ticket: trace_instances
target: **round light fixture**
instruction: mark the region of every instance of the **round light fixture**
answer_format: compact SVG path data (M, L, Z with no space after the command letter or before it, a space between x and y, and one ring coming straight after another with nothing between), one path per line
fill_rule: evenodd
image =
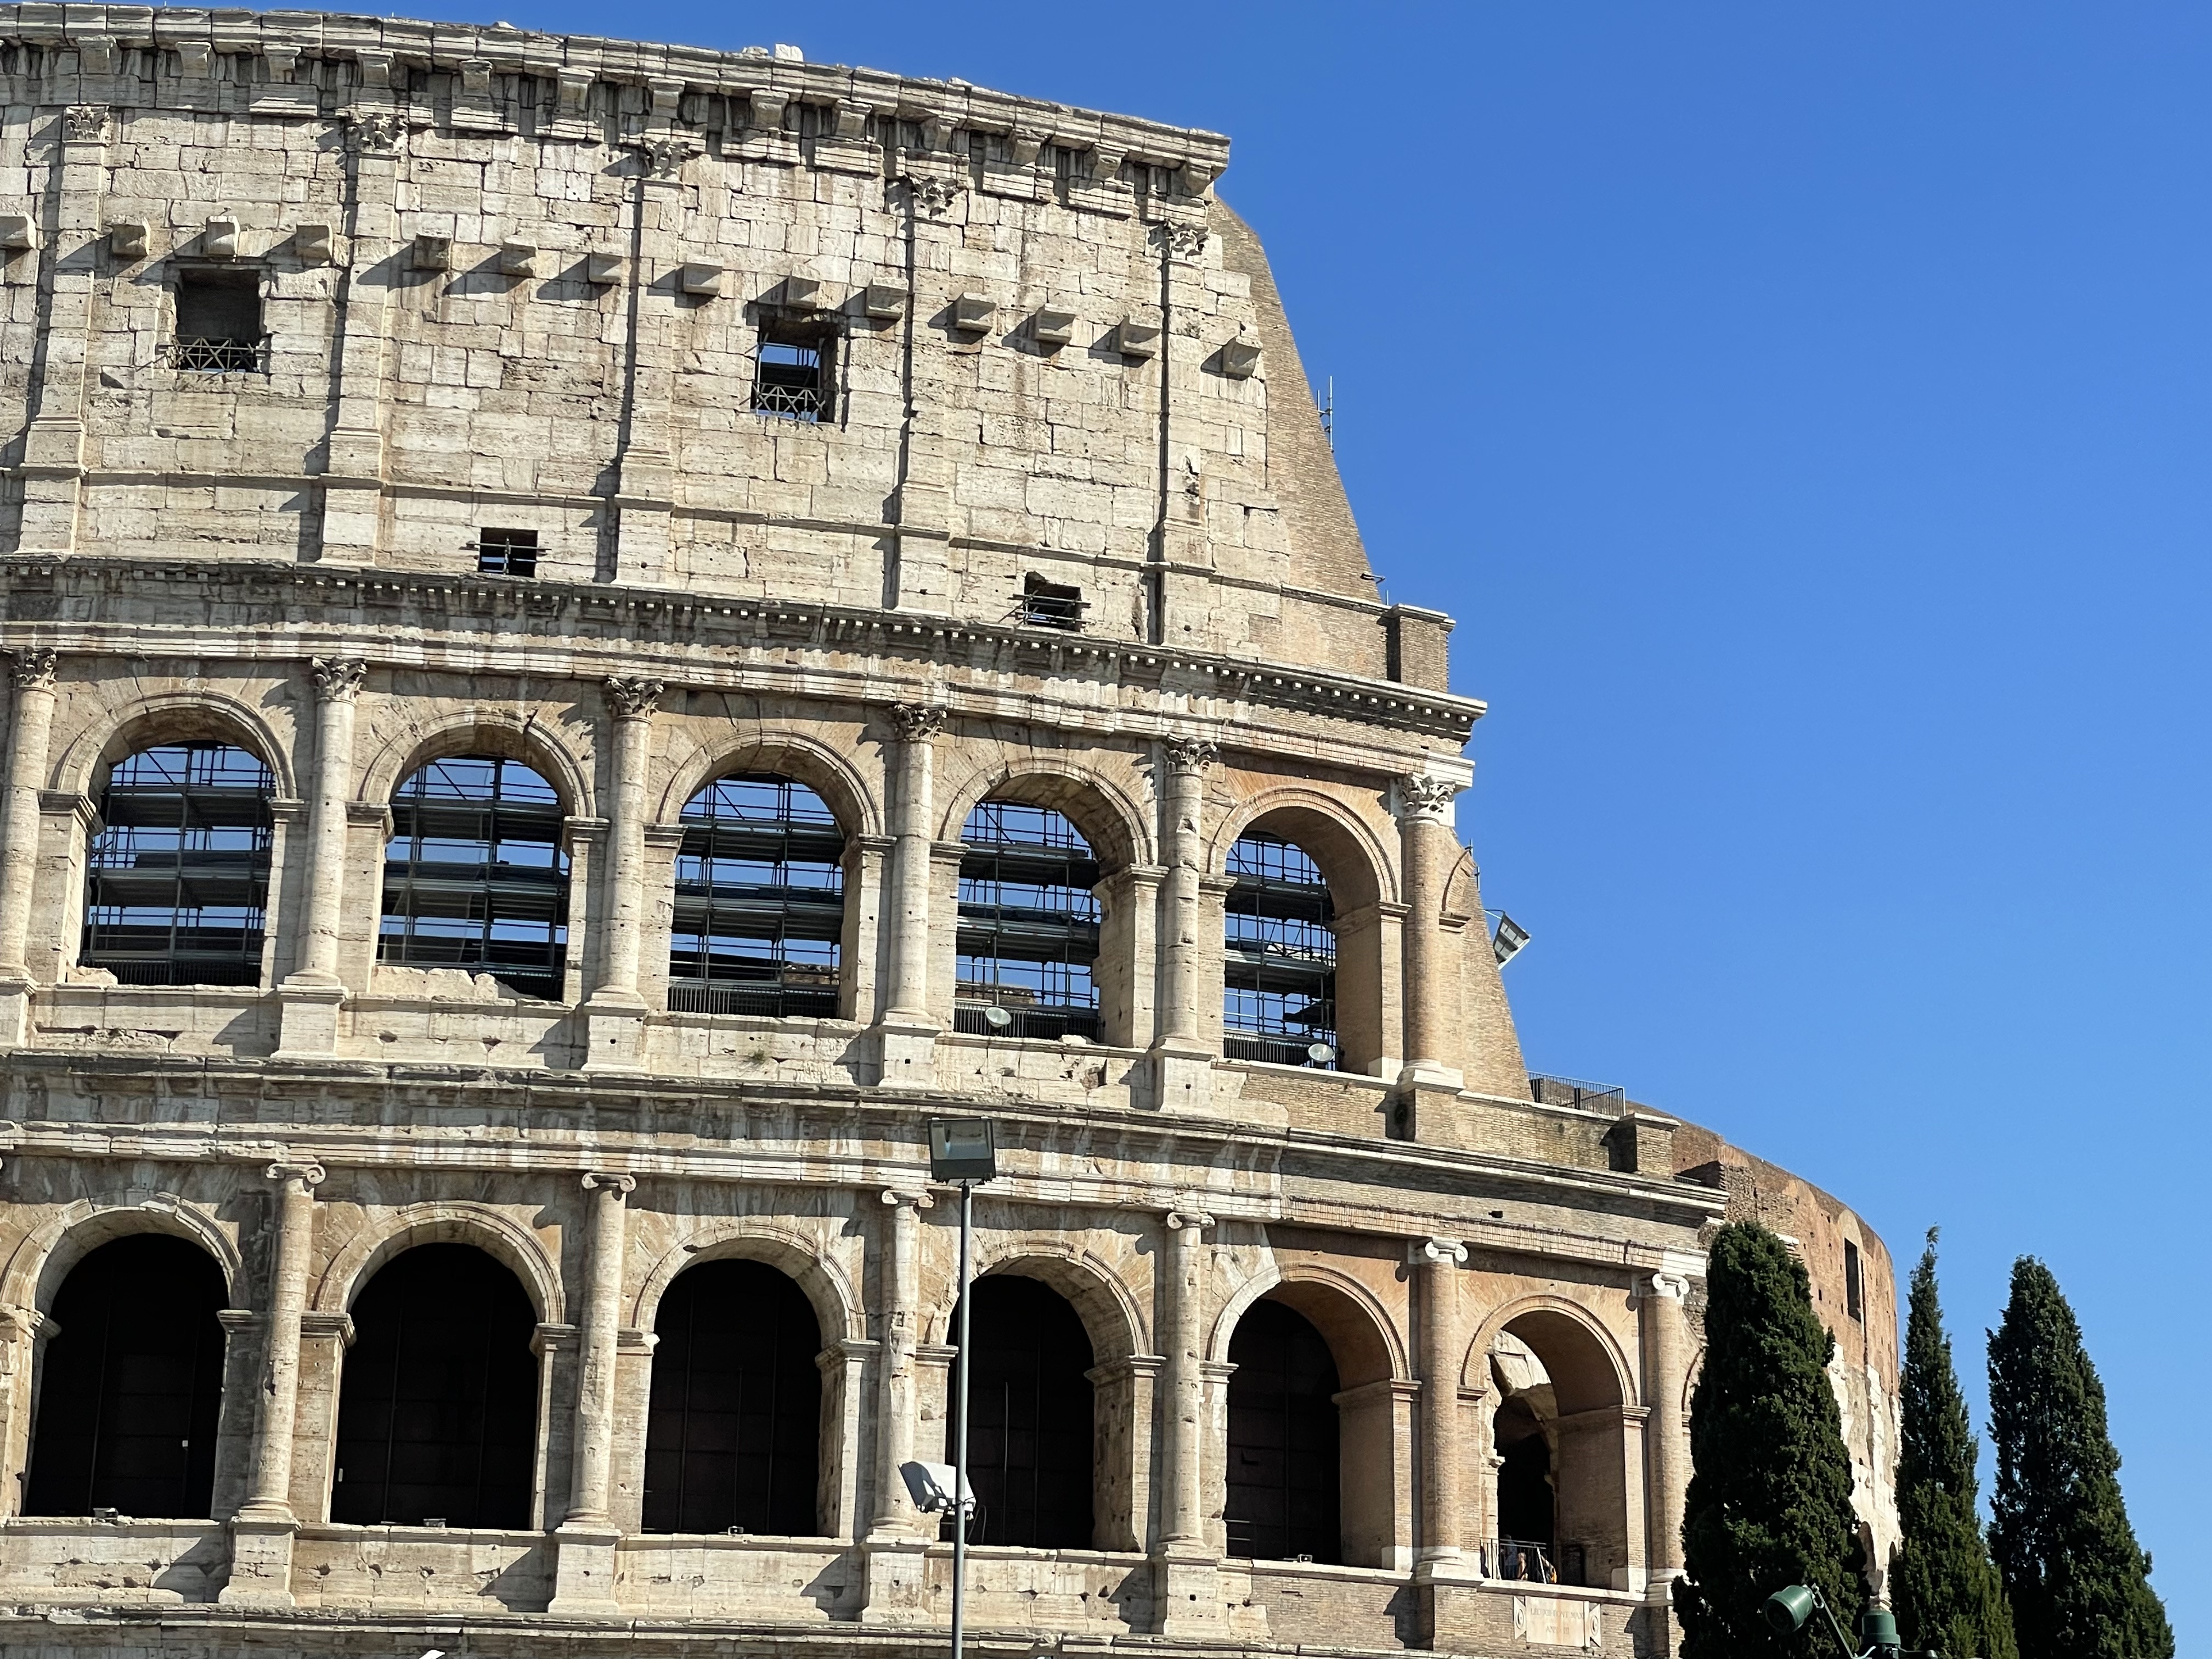
M1003 1030L1011 1026L1013 1022L1012 1013L1002 1006L992 1006L984 1010L983 1017L986 1023L994 1030Z
M1324 1065L1330 1063L1336 1058L1336 1051L1331 1045L1322 1042L1316 1042L1309 1046L1307 1053L1310 1060L1316 1064Z

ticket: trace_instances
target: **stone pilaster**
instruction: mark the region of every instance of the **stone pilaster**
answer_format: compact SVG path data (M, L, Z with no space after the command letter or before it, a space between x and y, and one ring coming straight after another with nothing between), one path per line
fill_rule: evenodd
M681 341L677 308L685 302L672 284L659 280L683 265L685 198L682 173L690 147L665 130L646 135L637 153L635 258L629 290L629 354L625 436L617 465L615 578L628 583L663 583L672 576L675 470L669 427ZM720 297L704 303L727 306L736 301Z
M295 951L295 969L280 987L281 1018L279 1058L321 1058L335 1052L338 1008L347 993L338 969L346 845L356 700L367 671L362 659L314 658L309 665L317 697L317 738L308 814L305 902Z
M391 54L374 51L359 53L363 85L345 127L352 173L345 265L340 274L339 313L333 367L335 410L325 465L319 559L335 563L375 564L383 535L383 496L386 468L384 414L392 298L401 261L398 198L408 127L390 92Z
M295 1604L289 1585L293 1540L299 1524L290 1498L300 1393L302 1326L313 1243L313 1188L325 1178L322 1166L310 1162L283 1162L268 1165L264 1176L276 1184L274 1233L262 1379L257 1399L252 1482L246 1501L231 1519L232 1559L228 1579L217 1599L223 1603L289 1607Z
M1203 739L1170 739L1162 744L1161 836L1169 860L1161 894L1158 1036L1152 1048L1158 1106L1170 1109L1204 1110L1212 1104L1212 1051L1206 1046L1199 1003L1206 910L1201 892L1206 856L1203 831L1204 775L1218 757L1215 744Z
M107 169L107 145L115 118L105 105L76 105L64 109L54 128L55 170L58 174L53 222L49 229L51 283L39 373L19 471L23 492L18 550L65 555L76 550L85 469L85 400L88 337L94 296L106 247L99 230Z
M890 873L891 943L888 1003L875 1026L884 1086L927 1086L934 1081L933 1048L939 1027L930 1011L929 975L933 799L933 737L945 726L946 710L933 705L898 704L890 713L899 734L893 839Z
M1401 1077L1405 1085L1459 1088L1462 1073L1443 1059L1454 1040L1449 993L1457 984L1444 959L1445 941L1441 920L1443 886L1449 875L1456 847L1449 823L1450 804L1460 786L1449 779L1416 775L1399 779L1395 790L1406 908L1401 932L1404 1062Z
M590 1196L585 1302L578 1330L579 1347L569 1505L558 1531L555 1594L547 1611L557 1616L606 1618L617 1611L613 1595L615 1555L620 1535L610 1510L627 1196L636 1187L634 1176L592 1172L582 1177L582 1187Z
M868 1623L912 1623L928 1618L924 1548L935 1532L912 1507L901 1470L912 1459L918 1407L917 1350L919 1337L920 1212L932 1202L924 1193L887 1188L880 1194L884 1211L876 1231L880 1331L878 1346L871 1521L866 1534L866 1592L861 1619Z
M639 989L641 944L649 901L647 886L645 775L650 756L651 719L665 686L661 680L610 678L604 682L613 726L605 928L599 977L586 1006L591 1044L587 1069L633 1070L641 1065L645 1004Z
M1206 1534L1203 1498L1206 1412L1203 1314L1203 1233L1213 1224L1213 1217L1195 1209L1177 1209L1164 1217L1159 1316L1165 1362L1161 1397L1169 1418L1161 1441L1166 1461L1161 1503L1162 1534L1155 1559L1158 1633L1172 1637L1221 1632L1224 1615L1217 1557Z
M1692 1350L1686 1308L1690 1280L1679 1273L1662 1271L1640 1285L1638 1299L1644 1359L1648 1514L1646 1550L1650 1582L1657 1594L1682 1571L1682 1523L1690 1464L1687 1418L1684 1401Z
M49 649L18 648L13 653L14 699L0 835L0 1046L21 1045L27 1037L32 981L26 961L29 921L36 878L41 817L41 786L46 767L56 692L57 653Z

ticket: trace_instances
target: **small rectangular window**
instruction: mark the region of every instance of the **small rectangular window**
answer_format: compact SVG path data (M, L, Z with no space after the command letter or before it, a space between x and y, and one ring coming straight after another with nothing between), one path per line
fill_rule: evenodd
M534 576L538 556L538 533L535 530L488 528L481 530L477 545L479 573L526 577Z
M1863 1322L1863 1297L1861 1254L1856 1243L1847 1240L1844 1243L1844 1287L1849 1316L1855 1321Z
M185 268L179 273L174 295L176 328L173 350L173 367L202 374L250 372L259 368L263 331L259 276L257 271Z
M818 322L771 319L762 325L757 349L756 385L752 406L756 412L811 422L835 419L835 327Z
M1082 612L1085 607L1079 587L1048 582L1034 572L1026 576L1019 609L1020 620L1026 624L1074 631L1080 627Z

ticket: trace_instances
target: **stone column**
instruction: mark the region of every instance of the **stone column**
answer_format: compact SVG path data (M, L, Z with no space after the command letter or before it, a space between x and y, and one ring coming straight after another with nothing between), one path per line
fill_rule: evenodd
M336 407L325 464L319 559L364 565L375 563L383 529L382 497L385 477L384 393L391 304L398 262L404 260L398 215L398 178L408 129L390 91L391 53L367 49L356 53L361 80L344 131L352 168L345 268L340 272L339 313L333 348L333 398Z
M665 685L660 680L609 677L604 683L613 721L607 887L599 978L588 1001L592 1068L635 1069L641 1064L644 1002L639 992L641 942L648 905L645 840L645 776L650 751L651 719Z
M55 696L57 653L51 650L27 648L14 651L14 708L9 745L3 819L0 819L0 1046L22 1043L27 1030L31 977L26 957L39 851L41 787L46 767Z
M1646 1549L1650 1583L1660 1588L1682 1571L1682 1524L1690 1463L1686 1413L1682 1404L1691 1354L1686 1307L1690 1281L1680 1274L1664 1271L1653 1274L1638 1297L1645 1382L1648 1519Z
M568 1509L560 1529L556 1589L548 1611L563 1616L605 1616L613 1609L614 1557L619 1536L610 1511L611 1477L625 1240L625 1196L636 1187L634 1176L591 1172L580 1182L590 1197L584 1306L578 1329L580 1348Z
M1169 1417L1161 1441L1166 1464L1162 1483L1161 1534L1156 1554L1156 1595L1160 1634L1173 1636L1210 1631L1218 1633L1224 1613L1218 1583L1218 1559L1206 1534L1203 1500L1206 1381L1204 1347L1204 1231L1213 1225L1213 1217L1194 1208L1167 1212L1159 1261L1161 1305L1158 1314L1165 1364L1161 1396Z
M89 333L95 288L100 278L106 244L99 229L107 171L107 143L115 123L106 105L66 106L56 124L54 218L51 229L51 287L35 382L18 472L22 492L17 551L67 555L76 549L84 478L85 397Z
M1460 1427L1459 1378L1465 1343L1459 1316L1458 1270L1467 1259L1467 1246L1456 1240L1432 1237L1410 1246L1408 1256L1419 1280L1422 1324L1420 1422L1422 1514L1421 1566L1430 1571L1459 1566L1462 1556L1462 1471L1464 1452Z
M302 1323L313 1249L314 1188L325 1178L322 1166L310 1162L281 1162L268 1165L264 1175L276 1185L270 1276L264 1332L265 1356L254 1429L252 1484L246 1501L231 1519L232 1560L228 1580L217 1599L225 1604L294 1605L289 1586L293 1537L299 1523L289 1502L300 1389Z
M860 1620L870 1624L912 1624L927 1621L931 1615L925 1551L938 1532L913 1510L901 1470L914 1457L919 1382L920 1211L931 1206L927 1194L918 1192L884 1188L879 1196L886 1210L876 1235L879 1310L872 1497L866 1540L866 1589Z
M318 702L317 734L307 840L306 897L295 953L295 969L279 988L282 1013L278 1058L329 1056L336 1048L337 1009L346 991L338 969L356 699L367 671L362 659L318 658L309 662Z
M675 471L670 428L678 362L687 335L673 282L686 258L685 228L688 193L680 174L696 148L661 120L637 139L634 275L628 287L627 401L614 500L617 532L612 575L625 583L659 583L672 580ZM730 279L723 277L724 296L705 300L710 306L735 307L742 301L726 295Z
M1154 1048L1158 1106L1168 1109L1203 1109L1211 1104L1212 1054L1204 1042L1199 1001L1206 908L1200 900L1206 857L1203 836L1204 774L1217 758L1217 745L1204 739L1168 739L1162 744L1162 840L1169 859L1161 891L1160 968L1158 997L1158 1036Z
M1460 1071L1443 1059L1455 1036L1449 994L1457 983L1446 962L1440 911L1456 847L1449 822L1450 803L1461 786L1449 779L1416 775L1399 778L1395 793L1400 830L1406 911L1401 938L1403 1020L1404 1077L1407 1081L1457 1089L1463 1079Z
M933 737L946 724L946 710L929 705L898 704L890 711L900 734L890 872L892 935L887 1004L878 1024L883 1084L890 1086L926 1086L933 1081L933 1044L938 1028L929 1012L928 969L931 942L933 788Z

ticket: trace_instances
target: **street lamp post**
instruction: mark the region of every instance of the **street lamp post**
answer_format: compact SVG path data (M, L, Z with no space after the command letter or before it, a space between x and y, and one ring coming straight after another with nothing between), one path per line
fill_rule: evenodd
M951 1507L954 1516L954 1548L951 1624L951 1659L961 1659L964 1634L966 1529L971 1502L967 1478L969 1407L972 1365L969 1342L972 1309L968 1300L971 1258L973 1188L976 1183L996 1176L994 1126L988 1120L933 1120L929 1125L932 1179L956 1182L962 1192L957 1286L958 1376L954 1403Z
M1901 1648L1896 1620L1893 1613L1876 1606L1866 1608L1859 1618L1860 1638L1868 1644L1863 1655L1856 1655L1831 1606L1816 1585L1792 1584L1771 1595L1762 1606L1768 1625L1785 1638L1802 1630L1816 1607L1825 1615L1845 1659L1943 1659L1933 1651L1907 1654Z

